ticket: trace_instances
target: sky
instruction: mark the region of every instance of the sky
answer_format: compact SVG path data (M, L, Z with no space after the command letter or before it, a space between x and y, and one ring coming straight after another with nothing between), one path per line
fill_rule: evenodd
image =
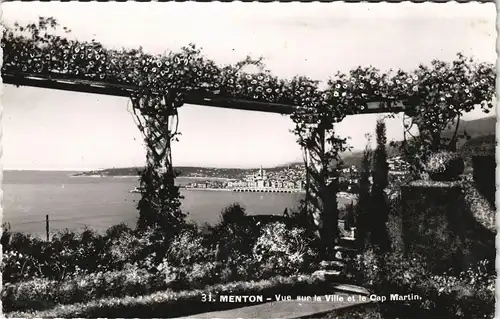
M491 3L444 4L422 3L377 4L341 3L144 3L137 2L117 3L9 2L2 4L3 20L5 24L36 22L39 16L52 17L73 31L70 36L85 40L95 39L108 47L143 47L146 52L161 53L167 50L175 51L191 42L202 48L205 55L222 64L238 62L247 55L264 57L267 67L276 75L289 78L299 74L323 81L338 71L347 71L358 66L372 65L382 70L402 68L411 69L435 59L451 61L458 51L486 62L496 62L495 4ZM130 103L126 98L5 85L2 94L3 116L3 168L8 169L81 170L115 167L142 166L145 162L145 147L130 111ZM181 140L173 145L174 166L248 167L273 166L302 160L302 154L291 131L294 125L288 117L276 114L221 109L205 106L183 105L179 111ZM378 115L357 115L348 117L336 127L338 134L347 138L355 150L363 149L366 144L365 134L373 134ZM402 120L399 116L386 121L388 140L401 139L403 130ZM480 111L473 111L464 118L472 119L484 116Z

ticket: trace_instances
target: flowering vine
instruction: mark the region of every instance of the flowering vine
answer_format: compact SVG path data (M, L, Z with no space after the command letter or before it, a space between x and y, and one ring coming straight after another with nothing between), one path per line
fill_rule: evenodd
M480 63L459 53L456 59L450 63L439 61L432 61L429 67L421 65L415 70L410 73L399 72L402 76L413 80L411 94L405 114L411 120L404 123L405 129L405 140L402 146L403 150L412 162L414 170L418 172L423 168L426 158L432 153L442 150L455 151L458 137L467 137L466 133L458 135L461 116L479 106L484 113L489 113L493 105L493 100L495 96L495 73L493 65L489 63ZM444 130L453 128L454 133L451 138L443 138L442 134ZM412 135L410 131L415 125L419 131L419 136ZM411 142L406 139L407 135L411 137Z

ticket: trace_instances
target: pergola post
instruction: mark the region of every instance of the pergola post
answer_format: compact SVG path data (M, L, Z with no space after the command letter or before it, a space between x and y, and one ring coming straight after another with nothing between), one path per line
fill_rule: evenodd
M181 222L183 214L180 210L180 196L178 188L175 184L175 175L172 163L171 143L176 133L176 128L170 127L170 119L176 115L176 108L179 103L174 92L170 92L164 96L142 96L138 98L131 98L134 104L134 113L137 119L137 124L145 139L147 150L147 166L142 178L142 197L139 205L140 215L138 223L139 228L157 225L171 227L176 225L175 221ZM155 110L150 113L150 109ZM139 110L140 114L135 111Z
M313 133L311 147L307 149L308 155L309 163L306 167L308 175L310 179L307 202L311 207L312 217L316 230L315 234L319 237L321 245L321 253L323 258L327 259L333 251L338 232L338 216L336 196L337 192L336 186L338 182L334 179L330 179L329 172L329 168L330 164L326 156L326 128L321 123Z

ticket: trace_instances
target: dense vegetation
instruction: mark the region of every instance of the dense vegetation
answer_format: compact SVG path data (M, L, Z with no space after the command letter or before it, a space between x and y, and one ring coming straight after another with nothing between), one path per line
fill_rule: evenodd
M49 243L37 238L5 230L3 234L3 287L2 296L4 312L37 310L51 308L59 304L83 303L101 298L114 297L139 296L165 290L178 291L203 288L209 285L239 281L262 280L279 275L286 276L312 272L318 261L313 249L314 240L293 222L287 223L277 222L258 227L247 217L243 207L235 203L222 211L220 223L214 226L199 227L193 224L186 224L175 233L167 233L162 229L132 230L123 225L112 226L103 236L88 229L81 233L63 232L54 236Z
M187 315L201 311L223 309L223 305L217 304L210 308L204 308L199 301L200 292L211 291L215 294L224 291L241 294L263 293L312 294L321 293L324 285L306 276L319 268L315 239L300 220L301 214L292 212L288 218L280 222L272 222L260 227L250 222L243 207L234 204L222 211L218 225L198 227L189 223L173 238L163 231L151 229L141 232L120 225L110 228L103 236L88 230L81 233L61 232L49 242L21 234L3 233L3 307L8 316L23 317L32 315L39 317L100 316L124 314L147 314L154 317L167 310L172 314ZM381 253L373 236L368 236L365 248L353 265L355 270L355 282L379 294L395 293L420 295L424 301L412 301L404 303L387 302L362 310L354 310L354 315L347 311L342 318L364 318L361 314L377 314L373 318L435 318L488 318L494 309L494 275L486 260L474 268L458 274L433 274L428 271L423 256L404 256L393 249L388 253ZM397 224L392 221L401 208L397 198L390 201L388 231L393 247L397 246ZM179 311L181 303L189 306L191 313Z
M419 256L408 256L404 257L400 254L394 254L383 256L384 264L379 263L381 255L370 250L365 253L359 269L363 274L362 281L363 285L388 298L385 302L380 302L367 307L350 309L321 316L317 316L313 318L322 319L414 319L429 318L452 319L480 319L493 318L495 310L495 275L490 272L491 264L487 261L481 262L476 266L457 275L442 274L438 275L429 273L426 269L425 261ZM390 293L403 295L410 294L417 295L423 299L403 302L399 301L389 301Z
M13 316L104 316L108 314L144 314L157 317L163 311L180 315L222 309L223 305L217 304L207 308L198 303L200 291L230 291L241 294L260 292L298 294L316 294L326 289L323 283L307 275L321 268L317 240L306 211L291 212L282 218L270 219L260 225L246 215L245 209L236 203L222 210L218 225L197 225L183 222L176 228L149 227L130 229L123 225L113 226L102 236L88 229L80 233L62 232L55 235L49 243L28 235L10 232L6 227L2 235L3 253L3 285L2 297L4 312ZM357 204L348 206L341 213L357 228L360 253L345 271L350 271L350 280L379 294L395 293L420 295L424 301L388 302L327 317L332 318L397 318L414 319L424 317L455 318L487 318L494 310L494 273L491 266L492 260L483 260L474 268L457 273L429 273L425 256L404 256L399 249L401 205L397 187L391 184L392 191L386 198L376 188L386 189L387 181L385 132L383 122L379 122L376 129L378 145L375 151L366 149L360 179L360 196ZM494 230L494 212L473 187L466 197L467 203L475 213L475 217L488 229ZM176 310L182 304L188 305L190 312ZM375 215L373 208L376 204L380 209Z
M460 178L456 182L465 196L464 207L470 217L460 222L467 223L466 228L472 229L472 233L467 233L467 238L488 251L486 258L464 269L459 265L453 265L446 272L433 271L434 263L450 251L444 251L436 256L407 251L402 242L402 203L401 191L396 184L390 186L387 196L381 196L378 187L384 186L387 170L383 159L387 157L384 145L384 125L379 122L376 129L377 141L377 148L374 153L368 149L364 152L363 163L360 180L360 197L358 202L357 215L358 237L361 249L356 269L358 283L381 295L396 294L412 294L420 296L421 300L398 302L385 301L367 309L348 311L342 314L332 314L323 318L377 318L381 319L454 318L492 318L495 308L495 285L496 273L494 267L495 209L480 193L481 188L476 186L469 180ZM440 159L438 167L445 166L444 173L454 169L458 154L445 152L430 155ZM470 149L477 145L491 144L491 138L476 138L469 141L465 148ZM490 167L474 167L475 175L490 171ZM421 185L430 185L428 191L440 192L440 188L432 188L432 183L422 179ZM373 159L372 186L369 185L370 159ZM431 202L428 211L439 212L438 207L433 207ZM486 188L494 190L495 185L487 184ZM391 247L387 250L384 244L388 240ZM454 171L447 180L454 179ZM383 211L371 210L373 206ZM439 233L438 237L448 235ZM430 232L439 232L435 228Z

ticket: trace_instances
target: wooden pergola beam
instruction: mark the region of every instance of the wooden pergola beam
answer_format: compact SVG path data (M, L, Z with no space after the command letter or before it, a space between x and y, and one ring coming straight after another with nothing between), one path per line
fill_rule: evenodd
M100 94L123 97L131 97L134 93L139 91L138 86L117 84L105 82L77 79L62 75L55 74L48 76L25 73L18 74L6 73L2 73L3 83L18 86L25 86L70 91L84 93ZM284 104L271 103L227 97L213 93L194 91L190 91L185 94L184 104L188 104L215 107L238 110L257 111L262 112L284 114L292 114L296 108L296 106ZM403 110L401 103L388 108L378 108L379 102L373 102L364 109L354 114L380 113L389 112L399 112Z
M2 76L4 84L9 84L19 86L26 86L86 93L99 94L123 97L131 97L134 93L139 91L139 87L131 85L126 85L95 81L76 79L69 78L63 75L59 76L46 76L31 74L14 74L4 73ZM294 110L295 106L283 104L269 103L220 96L204 92L186 92L184 100L185 104L190 104L242 110L287 114L291 114Z

